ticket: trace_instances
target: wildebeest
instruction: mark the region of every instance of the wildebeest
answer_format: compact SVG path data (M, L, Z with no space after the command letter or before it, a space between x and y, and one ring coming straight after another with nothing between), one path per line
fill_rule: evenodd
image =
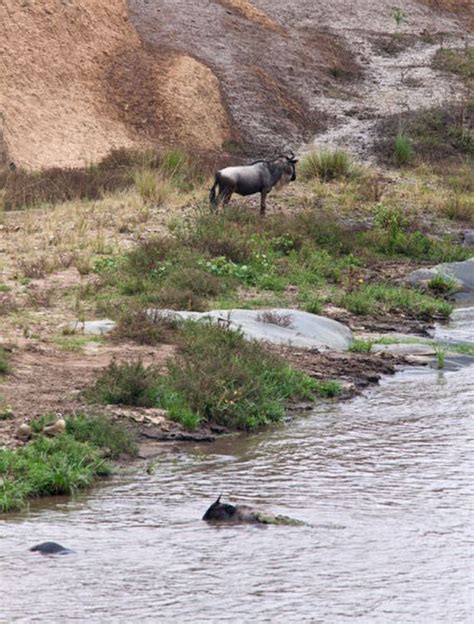
M218 171L215 175L214 184L210 191L209 200L212 207L217 208L221 199L225 206L234 193L244 196L260 193L261 197L260 215L264 216L266 208L266 195L274 188L280 188L288 184L296 179L296 165L298 161L291 151L291 155L282 155L273 160L264 160L256 161L248 165L227 167Z
M37 552L44 555L63 555L73 553L74 551L64 547L57 543L53 542L45 542L34 546L29 549L30 551Z
M220 502L221 496L208 508L202 519L210 523L221 523L236 524L240 523L259 524L294 525L294 526L303 525L301 521L295 520L286 516L269 514L254 509L246 505L233 505Z

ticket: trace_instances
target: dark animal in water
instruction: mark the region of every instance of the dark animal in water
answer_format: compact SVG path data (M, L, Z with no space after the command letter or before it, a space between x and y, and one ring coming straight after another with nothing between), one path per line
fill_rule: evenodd
M73 553L74 551L64 547L57 543L53 542L45 542L34 546L30 548L30 551L37 552L45 555L49 555L58 554L63 555Z
M221 200L225 206L234 193L244 196L260 193L261 197L260 215L264 216L266 208L266 195L274 188L280 188L288 184L296 179L296 165L298 161L292 152L290 155L283 155L271 161L261 160L245 166L232 166L217 171L214 184L210 191L209 200L212 207L217 208Z
M292 519L286 516L267 514L245 505L239 505L235 506L230 504L220 502L221 496L208 508L202 519L210 523L231 523L236 524L240 523L261 524L292 525L296 526L305 524L300 521Z

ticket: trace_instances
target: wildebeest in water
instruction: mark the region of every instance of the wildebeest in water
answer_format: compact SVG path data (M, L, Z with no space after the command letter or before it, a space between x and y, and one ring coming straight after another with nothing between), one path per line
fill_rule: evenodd
M44 542L31 547L29 550L33 552L37 552L43 555L64 555L74 553L74 551L63 546L55 542Z
M296 179L296 165L298 161L292 152L288 155L282 155L273 160L261 160L248 165L227 167L218 171L215 175L214 184L210 191L209 200L212 207L217 208L220 202L226 205L234 193L244 196L260 193L261 198L260 213L263 217L266 209L266 197L273 188L278 189L288 184Z
M233 505L220 502L221 496L219 496L215 502L208 508L202 519L212 524L238 524L242 523L253 524L267 524L301 526L305 524L303 522L290 518L286 516L269 514L255 509L246 505Z

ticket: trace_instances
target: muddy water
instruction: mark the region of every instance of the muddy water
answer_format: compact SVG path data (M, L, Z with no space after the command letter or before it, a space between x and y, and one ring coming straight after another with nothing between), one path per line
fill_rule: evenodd
M367 395L341 405L324 406L272 432L234 440L220 440L216 445L187 447L160 458L155 473L124 476L73 500L48 501L24 514L7 517L0 527L0 622L321 622L440 623L469 622L472 614L472 513L474 369L472 365L452 374L414 368L386 379ZM255 528L250 526L213 528L198 520L210 501L221 491L228 497L304 520L312 526ZM28 546L51 538L78 551L68 557L45 558L27 551Z

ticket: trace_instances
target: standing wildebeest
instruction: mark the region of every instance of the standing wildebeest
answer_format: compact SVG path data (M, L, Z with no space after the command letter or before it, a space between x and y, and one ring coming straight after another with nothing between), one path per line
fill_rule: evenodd
M245 166L237 166L227 167L218 171L215 176L215 182L210 191L209 198L211 205L216 209L222 199L224 206L228 203L233 193L245 196L257 193L261 193L261 203L260 214L264 216L266 207L266 196L274 187L278 189L296 179L296 171L295 166L298 161L292 152L290 156L283 155L271 161L261 160ZM217 186L219 190L216 198L216 190Z

